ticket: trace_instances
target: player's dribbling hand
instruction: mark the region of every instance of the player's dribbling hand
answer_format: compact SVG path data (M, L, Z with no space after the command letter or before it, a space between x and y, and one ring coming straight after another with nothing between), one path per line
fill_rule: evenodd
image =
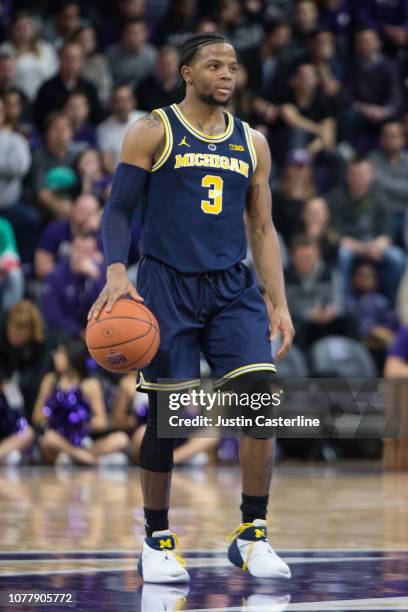
M275 356L277 361L280 361L290 350L295 332L290 314L287 308L274 308L268 310L270 333L270 339L274 340L278 331L280 331L282 338L281 345Z
M90 310L88 316L88 320L95 319L99 316L100 311L105 307L106 312L110 312L114 303L120 298L126 295L129 295L138 302L143 302L143 298L138 293L135 288L129 280L126 271L117 271L110 273L108 270L107 281L102 291Z

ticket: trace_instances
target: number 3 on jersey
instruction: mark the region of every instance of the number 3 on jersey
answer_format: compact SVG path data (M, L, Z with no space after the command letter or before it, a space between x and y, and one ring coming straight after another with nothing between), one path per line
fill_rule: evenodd
M213 201L205 200L201 200L201 207L203 211L207 214L213 214L218 215L222 211L223 191L223 179L219 176L209 175L203 177L201 185L205 188L209 188L208 197Z

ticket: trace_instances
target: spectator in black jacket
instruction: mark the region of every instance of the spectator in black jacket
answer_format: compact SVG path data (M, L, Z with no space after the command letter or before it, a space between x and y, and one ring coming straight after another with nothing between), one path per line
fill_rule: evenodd
M290 80L290 89L286 97L282 100L281 115L286 128L286 139L289 149L307 148L311 155L315 155L321 151L332 151L336 141L336 125L333 108L328 99L322 91L319 84L319 78L316 67L310 63L301 63L295 70Z
M137 90L138 107L142 110L150 111L156 108L164 107L181 101L183 97L183 93L180 87L180 79L178 69L179 54L176 48L169 45L166 45L161 48L156 64L156 68L153 74L142 80Z
M85 79L80 76L82 70L83 60L83 51L81 46L75 42L70 42L65 44L60 53L60 69L57 75L50 79L44 82L39 91L34 106L34 114L37 123L42 132L44 128L46 118L52 111L61 110L65 104L70 95L75 92L81 92L87 97L90 108L90 118L93 123L97 123L101 118L101 110L96 88L91 82Z
M399 116L402 106L402 85L395 64L381 53L381 42L379 36L375 30L367 27L358 31L355 36L355 55L348 69L343 95L343 101L348 108L344 113L343 120L344 137L352 143L359 153L364 153L375 145L379 127L387 119Z

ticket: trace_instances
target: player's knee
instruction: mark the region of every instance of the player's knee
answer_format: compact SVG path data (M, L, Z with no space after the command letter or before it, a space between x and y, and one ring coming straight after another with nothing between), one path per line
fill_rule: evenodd
M237 392L256 393L270 393L274 384L274 373L269 371L261 371L257 372L252 372L244 374L227 382L223 388L229 390Z
M173 466L173 456L176 439L172 438L158 438L157 433L157 428L148 423L141 443L139 455L139 465L141 468L156 472L168 472L172 470Z
M273 417L276 400L274 386L274 373L266 371L264 372L254 372L243 375L231 381L228 386L228 390L237 394L238 402L237 408L240 416L244 417L245 423L241 429L242 434L253 439L270 439L274 437L274 431L270 425L270 421Z

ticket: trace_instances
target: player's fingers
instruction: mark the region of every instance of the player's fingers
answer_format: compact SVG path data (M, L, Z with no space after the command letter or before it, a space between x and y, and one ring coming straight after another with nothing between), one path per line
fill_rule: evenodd
M104 294L101 294L96 301L92 307L88 315L88 320L97 318L104 305L106 301L106 298Z
M289 328L285 326L281 328L282 338L281 345L279 349L276 354L276 358L278 361L282 359L287 354L290 349L292 343L293 335L293 331Z
M278 317L276 316L272 313L269 318L269 324L270 340L274 340L278 331L280 322Z
M132 285L129 289L129 294L138 302L143 302L144 300L133 286Z
M115 291L117 292L112 293L109 297L106 304L105 309L106 312L110 312L114 304L120 297L124 295L125 292L121 291L123 292Z

